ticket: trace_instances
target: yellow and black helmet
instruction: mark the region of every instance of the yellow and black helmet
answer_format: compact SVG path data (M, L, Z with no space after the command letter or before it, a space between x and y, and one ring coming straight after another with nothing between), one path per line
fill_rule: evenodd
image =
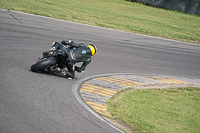
M97 49L95 45L91 44L90 44L86 47L89 47L91 52L91 56L92 56L96 53Z

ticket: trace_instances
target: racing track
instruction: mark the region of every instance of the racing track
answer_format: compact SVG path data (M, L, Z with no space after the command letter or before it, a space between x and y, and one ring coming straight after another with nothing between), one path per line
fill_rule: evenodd
M153 74L170 75L178 77L200 78L200 46L198 45L184 43L146 36L96 27L48 18L5 10L0 10L0 61L1 65L0 70L0 132L7 133L84 133L109 133L120 132L100 120L84 108L77 100L73 94L72 87L78 81L86 77L95 75L111 73L130 73ZM53 41L60 41L64 39L71 39L76 42L93 43L99 48L91 63L84 74L77 74L77 79L73 80L68 80L64 78L38 73L34 73L30 71L30 67L45 50L49 50Z

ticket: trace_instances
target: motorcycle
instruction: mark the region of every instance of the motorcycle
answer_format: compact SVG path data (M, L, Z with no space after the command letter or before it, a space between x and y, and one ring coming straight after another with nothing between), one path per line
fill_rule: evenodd
M63 51L61 50L58 50L54 51L49 51L49 53L45 55L43 53L43 57L42 58L38 58L37 63L33 64L31 67L31 71L35 72L40 71L44 72L57 73L61 73L62 75L66 75L66 71L62 70L62 68L67 58L67 54ZM49 54L50 53L52 54Z

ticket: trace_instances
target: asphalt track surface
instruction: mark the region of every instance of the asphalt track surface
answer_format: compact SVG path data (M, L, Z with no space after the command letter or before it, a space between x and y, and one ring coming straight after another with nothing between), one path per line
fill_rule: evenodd
M0 10L0 72L0 132L3 133L87 133L111 133L119 131L97 118L82 106L75 97L72 91L72 86L82 79L89 76L113 73L130 73L151 74L170 75L178 77L200 78L200 46L198 45L157 38L103 28L86 25L27 14L4 10ZM99 48L91 63L87 68L85 73L81 74L77 73L75 80L68 80L64 78L40 73L34 73L30 71L30 66L35 63L38 57L42 55L42 52L50 49L52 41L60 41L70 39L78 43L82 42L86 44L93 43Z

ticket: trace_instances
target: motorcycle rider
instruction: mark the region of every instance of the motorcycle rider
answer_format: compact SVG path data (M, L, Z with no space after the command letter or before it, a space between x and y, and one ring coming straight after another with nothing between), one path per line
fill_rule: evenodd
M66 75L68 79L73 79L75 76L75 71L80 72L78 73L83 73L87 66L91 61L92 59L91 57L96 53L97 49L95 45L91 44L90 44L87 46L86 47L83 43L77 44L79 43L75 43L71 40L67 41L64 40L60 42L62 43L57 42L53 42L51 50L43 53L43 55L51 55L54 51L59 50L61 50L66 53L66 59L64 63L65 65L63 69L59 71L64 75ZM77 64L79 62L83 62L84 63L80 66L82 67L75 66L76 62ZM67 72L65 68L69 69L68 70Z

